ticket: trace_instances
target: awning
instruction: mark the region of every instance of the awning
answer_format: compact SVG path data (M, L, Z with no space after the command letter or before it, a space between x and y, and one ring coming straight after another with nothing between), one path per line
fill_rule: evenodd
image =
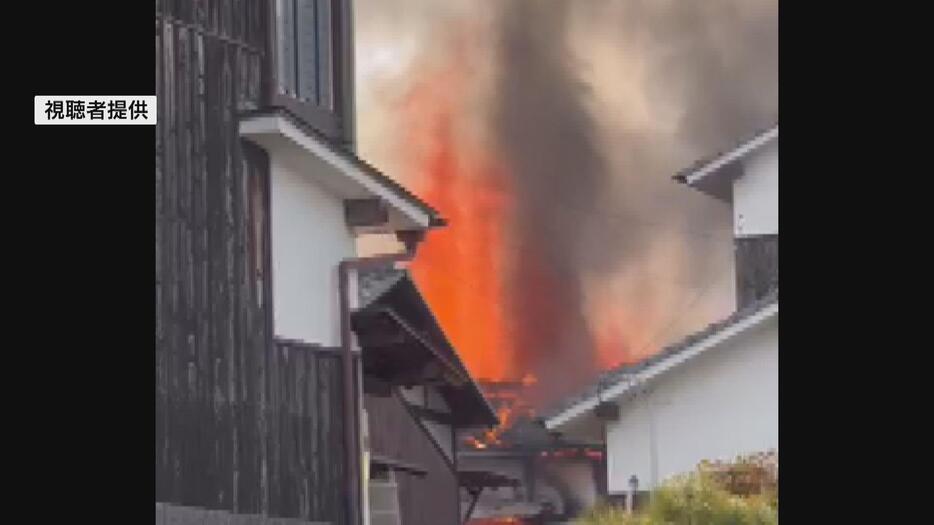
M436 384L461 385L469 379L433 345L429 342L391 308L379 306L355 312L352 317L352 327L358 336L358 342L363 349L363 366L365 375L395 385Z
M499 423L496 414L450 343L408 272L394 269L381 269L361 272L359 280L361 307L352 314L351 323L362 350L365 385L377 381L389 386L424 384L435 386L446 401L454 424L462 428L491 426Z

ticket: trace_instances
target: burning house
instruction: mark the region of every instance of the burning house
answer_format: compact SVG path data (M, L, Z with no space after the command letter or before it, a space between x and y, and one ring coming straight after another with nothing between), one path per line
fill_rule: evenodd
M539 386L534 376L528 375L520 381L481 381L481 387L499 416L499 425L492 429L463 436L458 443L458 465L465 482L462 487L462 510L465 520L475 524L520 523L560 523L576 515L579 511L592 505L605 493L604 482L605 476L604 451L601 443L559 439L544 428L536 418L536 410L529 402L539 396L533 390Z
M724 248L732 242L723 205L670 184L666 177L686 158L720 147L771 110L773 0L710 3L639 1L587 3L514 0L490 3L421 0L389 4L371 0L385 14L370 26L373 54L360 56L368 76L382 70L384 82L372 83L366 124L392 133L374 133L373 145L381 163L452 221L449 227L429 235L409 270L449 339L495 408L502 424L491 430L462 436L457 443L464 519L508 521L567 517L607 491L602 436L556 437L535 424L537 410L589 383L602 372L642 360L661 349L661 338L676 339L732 307L731 290L714 290L681 314L695 287L729 275L730 258ZM433 29L413 38L405 19L430 17Z

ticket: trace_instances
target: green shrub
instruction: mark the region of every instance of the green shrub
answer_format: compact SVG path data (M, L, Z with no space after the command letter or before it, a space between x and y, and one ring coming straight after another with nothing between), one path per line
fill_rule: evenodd
M736 462L725 464L703 463L696 472L671 479L654 492L648 506L630 516L623 508L606 505L598 505L576 521L575 525L778 525L778 513L777 470L757 459L739 458Z
M777 510L768 504L768 500L758 495L752 496L742 496L731 494L709 474L700 472L672 480L655 492L653 500L645 511L650 525L674 524L697 525L777 525Z
M618 506L606 505L601 504L591 509L575 521L575 525L650 525L645 516L634 514L630 515L626 513L626 510Z

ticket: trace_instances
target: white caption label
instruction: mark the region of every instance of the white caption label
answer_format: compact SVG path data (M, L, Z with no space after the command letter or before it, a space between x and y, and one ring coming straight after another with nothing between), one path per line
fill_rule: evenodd
M35 96L34 121L35 125L156 125L157 105L156 96Z

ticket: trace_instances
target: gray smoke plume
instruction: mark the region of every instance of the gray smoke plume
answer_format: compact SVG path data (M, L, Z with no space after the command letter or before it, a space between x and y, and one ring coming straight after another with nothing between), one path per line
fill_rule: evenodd
M562 378L551 376L550 371L560 372L571 383L593 374L597 363L584 353L593 347L585 314L582 282L581 233L591 228L591 211L610 176L608 165L596 141L596 126L583 101L587 93L574 74L567 44L569 2L549 2L546 7L538 2L522 0L504 3L499 30L499 72L491 108L494 126L514 192L516 206L513 227L518 252L508 295L513 302L509 311L513 314L515 344L520 350L520 369L538 371L542 384L551 384Z
M519 252L509 284L514 332L522 361L519 368L536 371L551 398L595 375L597 364L584 308L585 280L607 276L627 260L636 259L655 233L638 216L673 227L686 222L703 231L723 212L684 209L677 198L653 204L650 190L671 183L672 163L664 157L686 157L686 151L713 153L773 119L777 105L777 14L774 9L748 9L729 1L662 1L580 2L529 0L501 1L497 40L498 73L491 107L491 123L501 147L517 206L512 226ZM599 119L571 48L572 19L588 21L618 40L622 49L637 49L648 70L647 86L656 103L683 108L675 139L662 140L655 132L633 130L611 146L626 154L620 174L608 161L606 144L599 138ZM624 193L612 211L606 209L607 197L622 180ZM703 253L693 265L702 277L712 272ZM616 35L606 22L616 23Z

